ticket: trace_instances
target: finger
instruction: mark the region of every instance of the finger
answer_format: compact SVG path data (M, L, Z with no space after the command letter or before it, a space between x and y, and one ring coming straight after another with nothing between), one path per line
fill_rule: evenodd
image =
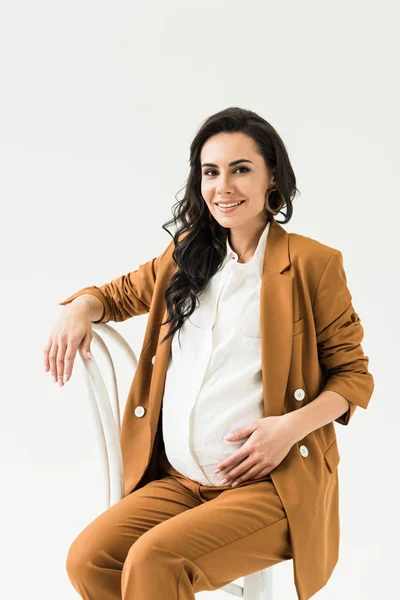
M234 486L244 481L261 477L262 469L260 472L259 467L259 465L257 464L252 467L238 477L235 477L231 485Z
M44 362L45 372L48 372L50 368L49 353L52 345L52 341L50 337L49 337L44 349Z
M59 340L57 356L56 362L57 366L57 377L59 386L62 387L63 383L64 367L64 360L67 346L67 342L65 340L62 336Z
M91 343L93 336L92 332L91 330L86 332L86 334L81 342L80 351L81 356L87 360L88 358L91 359L90 348Z
M241 448L241 452L236 453L230 456L216 467L214 471L214 475L217 472L232 468L238 464L240 462L249 456L247 452L244 456L243 451L243 449Z
M76 354L78 348L74 344L70 342L67 347L64 360L64 370L63 383L65 383L71 378L73 367L74 362Z
M53 339L49 354L49 358L50 370L53 380L53 382L57 383L57 369L56 360L58 347L57 340Z
M233 466L228 472L224 474L224 478L228 481L226 482L232 481L235 479L254 465L254 459L250 456L245 459L239 464Z

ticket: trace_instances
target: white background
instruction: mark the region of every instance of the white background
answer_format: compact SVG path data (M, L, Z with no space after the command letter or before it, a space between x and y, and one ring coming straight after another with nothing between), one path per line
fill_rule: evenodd
M76 1L0 1L0 56L1 340L1 490L0 595L8 600L27 598L45 600L78 598L65 572L65 554L76 535L105 508L97 445L79 357L71 380L61 390L43 370L43 349L48 336L63 308L57 303L85 285L100 285L161 253L172 238L160 227L172 216L171 208L189 173L189 146L201 122L216 111L234 105L256 111L276 128L286 144L301 194L294 200L294 216L285 229L307 235L342 251L353 302L365 328L364 347L376 388L367 411L358 408L348 428L336 423L340 452L341 549L339 562L328 584L316 596L325 600L394 598L398 592L399 495L398 491L399 363L398 289L399 269L399 90L398 75L400 4L392 1L281 2L229 1L112 2ZM275 600L296 600L291 561L274 566ZM115 325L138 352L148 315ZM198 598L229 598L224 592L199 592Z

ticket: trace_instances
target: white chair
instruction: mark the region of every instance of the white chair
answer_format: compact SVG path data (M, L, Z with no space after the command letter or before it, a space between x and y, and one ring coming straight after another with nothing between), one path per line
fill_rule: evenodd
M85 380L89 395L94 424L102 459L103 478L106 486L106 497L107 507L110 507L124 497L124 485L122 456L120 444L120 434L121 420L118 387L114 364L107 346L102 336L111 338L129 360L133 375L137 365L137 359L135 353L121 334L108 324L93 324L93 337L91 347L92 360L85 360L78 351L84 366ZM272 567L243 577L244 586L233 583L229 583L219 589L244 600L272 600ZM105 361L108 384L107 388L95 359L96 355Z

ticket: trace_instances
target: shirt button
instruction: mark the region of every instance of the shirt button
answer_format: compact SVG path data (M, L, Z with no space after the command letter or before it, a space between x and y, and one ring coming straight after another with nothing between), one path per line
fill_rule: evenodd
M135 408L134 412L135 416L139 417L143 417L145 413L145 408L143 406L139 406Z
M156 356L154 355L151 360L151 361L154 366Z
M299 388L295 390L294 394L294 398L298 401L300 401L304 399L305 395L305 393L303 389Z
M308 455L308 450L306 446L305 445L301 445L300 448L300 452L303 457L307 457Z

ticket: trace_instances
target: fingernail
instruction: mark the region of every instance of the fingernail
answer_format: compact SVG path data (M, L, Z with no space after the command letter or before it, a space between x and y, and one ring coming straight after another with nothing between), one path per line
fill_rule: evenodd
M87 355L90 360L92 357L90 352L87 352Z
M225 478L221 481L221 485L222 485L227 482L227 479Z
M214 470L214 474L218 473L222 470L218 468L217 468Z
M52 379L55 384L57 381L57 380L56 376L52 375Z
M69 379L69 374L65 374L63 378L64 383L66 383Z
M63 379L59 378L58 383L58 384L61 388L62 384L62 380Z
M231 484L233 485L230 487L234 487L239 484L238 483L237 481Z

